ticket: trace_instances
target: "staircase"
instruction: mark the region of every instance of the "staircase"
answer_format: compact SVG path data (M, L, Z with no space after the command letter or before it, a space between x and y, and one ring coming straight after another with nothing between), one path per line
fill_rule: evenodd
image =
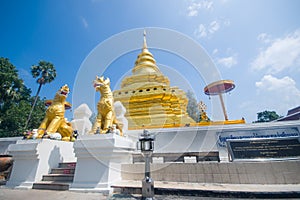
M76 164L76 162L69 162L65 163L59 163L59 164L58 168L55 168L51 169L51 173L47 175L43 175L42 181L33 184L33 185L32 189L36 189L55 190L69 190L70 185L73 181Z

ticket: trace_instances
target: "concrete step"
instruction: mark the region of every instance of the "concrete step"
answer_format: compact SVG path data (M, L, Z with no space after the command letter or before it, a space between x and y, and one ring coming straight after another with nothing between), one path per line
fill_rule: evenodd
M75 168L52 168L51 170L51 174L74 174L75 172Z
M53 168L51 169L51 173L47 175L43 175L42 181L33 184L33 185L32 189L36 189L53 190L69 190L69 186L73 181L76 166L76 162L69 162L65 163L59 163L59 164L58 168Z
M42 181L44 182L40 182L34 183L32 189L36 189L51 190L69 190L70 183L64 182Z
M76 166L76 162L67 162L63 163L59 163L58 169L59 168L70 168L74 169Z
M64 182L72 182L74 177L74 174L49 174L47 175L43 175L43 177L42 181L49 181Z

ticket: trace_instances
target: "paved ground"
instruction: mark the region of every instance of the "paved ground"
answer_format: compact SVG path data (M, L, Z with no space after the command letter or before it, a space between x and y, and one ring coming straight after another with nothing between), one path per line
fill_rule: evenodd
M211 200L256 198L271 199L275 198L278 199L300 199L300 184L272 185L244 184L215 184L193 183L163 182L155 181L155 200L179 200L183 199L192 200ZM133 200L140 199L141 195L139 193L135 194L136 191L141 192L141 181L122 181L113 185L115 194L109 195L98 192L70 191L55 191L47 190L25 189L18 189L8 188L4 185L0 186L0 200L61 200L65 199L80 200L84 199L93 200ZM128 195L124 194L120 194L125 192L129 193Z
M79 192L67 191L59 191L39 190L27 189L29 190L21 189L14 189L0 188L0 199L3 200L64 200L68 199L75 200L113 200L135 200L140 199L140 195L134 195L114 194L110 196L107 196L100 193ZM177 196L159 195L155 195L155 200L190 200L221 200L226 198L200 197L190 196ZM236 199L242 200L242 198L227 198L229 199ZM284 199L286 198L281 198Z
M91 200L103 200L108 198L103 195L104 194L98 193L83 193L67 191L51 191L47 190L19 189L12 189L0 188L0 199L3 200L33 200L61 200L65 199L80 200L86 199Z
M77 200L81 200L85 199L90 200L132 200L140 199L140 195L130 195L118 194L114 194L110 196L106 196L100 193L75 192L69 191L56 191L42 190L38 190L10 189L5 189L1 188L0 191L0 199L3 200L28 200L26 199L35 200L63 200L68 199ZM166 200L193 199L214 199L216 200L220 198L198 197L188 197L157 195L156 198L157 200L162 199Z
M208 197L237 198L280 198L284 199L289 198L300 198L300 184L270 184L266 185L260 184L228 184L206 183L197 183L175 182L163 182L157 181L154 183L155 187L155 194L167 195L196 196ZM137 193L137 194L141 193L141 181L122 181L118 183L116 183L111 187L117 188L123 193L127 193L132 194Z
M187 192L200 191L205 191L202 196L186 196L179 192L177 195L168 195L161 193L165 195L155 195L155 200L210 200L233 199L238 199L255 198L255 196L251 196L251 193L247 193L248 192L264 193L268 192L275 193L289 194L296 191L296 192L300 193L300 185L253 185L211 184L199 184L167 183L160 183L156 182L156 186L161 188L164 186L165 189L172 189L176 191L179 188L184 189L185 193ZM0 186L0 200L61 200L65 199L80 200L84 199L91 200L133 200L140 199L141 196L137 194L135 195L129 195L117 193L110 195L106 195L101 193L95 192L60 191L40 190L28 189L17 189L7 188L4 186ZM217 197L211 197L210 192L208 196L205 195L207 191L222 192L226 192L222 194L233 192L246 192L249 196L243 196L243 198L234 198L230 195L226 198L220 194L217 199ZM263 199L285 199L289 196L281 196L278 198L276 195L271 198L265 198ZM132 185L140 183L126 183L127 185L130 184ZM291 199L298 199L296 198L288 198Z

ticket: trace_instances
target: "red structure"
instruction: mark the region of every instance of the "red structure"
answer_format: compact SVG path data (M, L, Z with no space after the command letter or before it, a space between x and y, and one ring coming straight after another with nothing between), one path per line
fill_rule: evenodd
M228 120L228 116L227 115L226 110L223 99L222 94L225 93L229 92L235 88L235 85L233 81L231 80L222 80L211 83L204 88L204 93L207 95L212 96L219 95L220 100L224 116L226 121Z

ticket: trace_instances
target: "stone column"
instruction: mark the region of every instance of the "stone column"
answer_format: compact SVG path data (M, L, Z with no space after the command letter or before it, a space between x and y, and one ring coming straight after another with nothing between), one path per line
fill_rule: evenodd
M7 187L26 188L32 188L33 183L41 180L43 175L45 175L49 173L51 169L58 166L59 162L76 162L75 154L73 152L73 142L68 142L60 141L45 139L40 139L38 140L20 140L15 144L11 144L8 148L8 153L13 156L14 161L12 171L9 180L6 184Z
M126 163L132 163L132 153L135 148L134 143L128 139L115 134L98 134L96 135L86 135L77 140L74 145L74 149L77 159L77 163L73 183L71 186L70 190L77 190L110 192L110 185L115 182L121 180L121 164Z

